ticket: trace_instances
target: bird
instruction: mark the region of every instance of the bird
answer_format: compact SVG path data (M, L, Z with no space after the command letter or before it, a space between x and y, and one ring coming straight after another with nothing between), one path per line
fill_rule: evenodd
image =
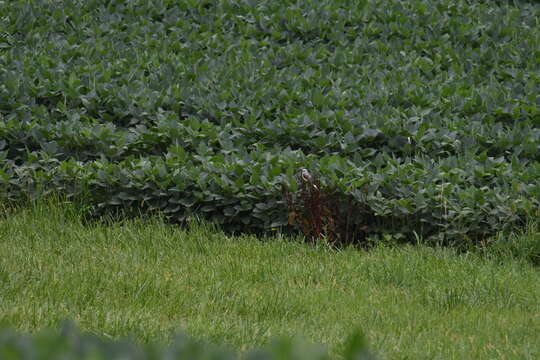
M304 181L308 182L312 182L313 180L311 175L307 169L303 168L302 170L301 168L301 176Z
M301 171L300 175L303 181L309 183L316 189L318 189L316 185L313 182L313 178L312 176L307 169L303 168Z

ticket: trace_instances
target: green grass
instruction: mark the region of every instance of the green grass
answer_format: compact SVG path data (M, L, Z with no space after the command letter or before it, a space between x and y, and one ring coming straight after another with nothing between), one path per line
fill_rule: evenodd
M540 270L524 259L494 252L493 258L472 253L457 254L455 250L422 246L393 247L381 246L366 252L350 248L338 251L322 246L315 246L284 238L260 240L248 236L228 237L207 225L192 225L187 231L165 224L158 219L125 221L121 223L84 225L73 209L50 205L8 212L0 221L0 323L28 332L57 325L61 319L71 318L82 328L107 337L133 336L142 341L168 341L176 330L183 329L191 335L245 351L278 336L302 336L310 342L327 344L334 355L340 352L345 338L357 328L363 329L371 346L382 358L397 359L443 358L447 359L540 358ZM528 243L537 235L530 233Z

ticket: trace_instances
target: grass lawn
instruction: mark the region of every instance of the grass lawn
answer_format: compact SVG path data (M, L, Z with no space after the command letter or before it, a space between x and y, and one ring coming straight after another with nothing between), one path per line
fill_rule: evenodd
M74 212L62 210L57 206L39 206L30 210L18 210L0 220L0 323L28 332L56 326L61 319L71 318L82 328L107 337L132 336L141 341L167 341L176 330L181 329L196 337L246 350L279 336L301 336L311 342L327 344L333 354L339 353L345 338L357 328L363 330L373 350L383 358L394 359L442 358L447 359L540 359L540 269L525 261L510 257L490 258L471 253L459 254L452 250L422 246L392 247L381 246L369 251L347 249L338 251L282 238L261 241L249 236L228 237L207 226L193 226L187 231L165 224L158 219L144 221L136 220L110 225L84 225Z

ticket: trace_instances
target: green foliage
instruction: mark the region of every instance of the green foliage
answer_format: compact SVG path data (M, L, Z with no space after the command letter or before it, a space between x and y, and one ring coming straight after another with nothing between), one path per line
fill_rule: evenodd
M533 2L452 1L448 0L287 1L273 2L243 1L140 1L19 0L0 2L0 199L14 202L43 197L55 192L87 203L95 214L120 211L158 210L179 223L195 213L234 231L263 231L287 225L287 204L280 191L282 183L294 189L296 170L307 167L323 184L370 212L369 236L375 238L384 233L412 235L413 230L431 241L446 242L482 239L496 232L523 226L527 218L538 216L540 204L540 52L540 5Z
M4 360L58 360L62 359L101 360L119 359L132 360L145 360L158 359L179 360L183 359L196 360L201 359L224 360L231 360L240 358L238 354L234 353L227 349L211 346L202 342L189 338L181 334L176 337L172 344L166 347L149 344L142 346L126 341L116 341L106 340L90 334L82 333L70 323L66 323L60 332L44 332L34 335L24 335L8 330L0 330L0 357ZM284 339L273 343L264 349L253 351L241 357L247 360L301 360L330 359L322 347L301 345L289 340ZM375 359L368 351L364 342L359 340L356 333L349 343L344 360Z

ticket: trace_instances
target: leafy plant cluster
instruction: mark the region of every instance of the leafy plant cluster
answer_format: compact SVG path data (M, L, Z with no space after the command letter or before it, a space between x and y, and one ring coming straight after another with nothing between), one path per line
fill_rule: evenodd
M113 359L134 360L183 360L196 360L200 359L225 360L241 359L252 360L292 359L296 360L331 359L323 346L309 346L285 339L277 341L270 345L241 356L227 349L209 345L181 334L176 337L172 344L165 347L152 344L140 345L126 341L119 341L105 340L94 335L80 332L76 327L69 323L64 326L60 332L44 332L33 335L27 335L8 330L0 330L0 357L5 360L58 360L62 359L95 360L109 360ZM359 359L367 360L376 359L368 350L363 337L359 334L354 334L348 339L343 356L347 360Z
M415 231L426 238L441 240L480 239L498 231L515 228L540 212L540 6L534 2L505 2L436 0L294 1L267 2L250 0L187 1L19 0L0 2L0 197L7 201L21 201L59 192L88 204L94 212L160 210L177 222L195 214L220 223L231 231L259 231L287 227L288 204L280 189L284 183L292 194L301 190L295 173L305 167L320 180L321 189L352 202L354 222L369 227L364 237L388 233L409 236Z

